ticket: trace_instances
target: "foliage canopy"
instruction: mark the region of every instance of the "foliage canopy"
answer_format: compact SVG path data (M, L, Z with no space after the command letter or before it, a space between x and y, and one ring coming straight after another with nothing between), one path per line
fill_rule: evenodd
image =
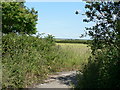
M35 8L30 9L25 6L24 3L25 2L2 2L2 32L6 34L12 32L19 33L23 32L21 33L30 34L34 34L38 31L36 31L36 27L35 27L37 23L38 18L37 20L38 15L37 14L38 12L33 9Z
M85 19L82 21L87 22L95 22L96 24L95 26L88 28L85 29L88 30L89 30L89 35L92 36L93 40L93 46L97 48L95 49L100 49L100 45L102 49L103 48L113 45L117 48L120 46L120 19L120 2L91 2L87 4L86 4L85 8L87 9L86 14L86 15L88 19Z
M80 77L79 80L80 87L85 88L113 88L120 87L120 79L119 75L120 67L120 30L120 1L118 2L103 2L99 1L101 2L88 2L85 7L87 9L86 13L87 19L82 20L87 23L91 22L95 22L96 23L95 26L93 26L85 29L88 30L88 33L92 38L93 39L91 45L92 52L92 56L89 59L88 64L84 67L83 72L83 76L82 81Z

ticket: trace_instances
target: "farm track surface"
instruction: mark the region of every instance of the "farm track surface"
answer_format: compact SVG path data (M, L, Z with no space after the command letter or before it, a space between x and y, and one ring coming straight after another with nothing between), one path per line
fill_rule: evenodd
M70 90L68 89L73 88L73 85L77 85L77 80L76 75L77 75L76 71L70 71L68 72L57 72L56 75L49 75L47 80L44 81L45 83L37 85L30 89L31 90L33 89L34 90L35 87L36 89L39 88L67 88L67 90Z

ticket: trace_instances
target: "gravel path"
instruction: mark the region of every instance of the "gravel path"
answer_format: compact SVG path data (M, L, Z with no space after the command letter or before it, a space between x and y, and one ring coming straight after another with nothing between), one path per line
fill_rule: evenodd
M76 71L70 71L68 72L57 72L57 75L49 75L49 76L48 80L45 80L45 83L41 84L35 86L34 88L72 88L72 85L76 85L77 84L76 75Z

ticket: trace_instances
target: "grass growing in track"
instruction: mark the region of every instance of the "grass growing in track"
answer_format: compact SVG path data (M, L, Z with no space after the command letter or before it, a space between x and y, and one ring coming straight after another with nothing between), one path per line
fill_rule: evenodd
M61 57L63 61L62 71L65 70L76 70L81 69L81 66L86 63L87 63L87 60L90 55L90 49L91 48L87 47L87 44L83 44L69 43L57 43L56 45L60 47L62 52L63 52L61 56Z

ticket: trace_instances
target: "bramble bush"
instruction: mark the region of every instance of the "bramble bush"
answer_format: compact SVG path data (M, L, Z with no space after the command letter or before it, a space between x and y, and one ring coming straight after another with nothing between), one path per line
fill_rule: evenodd
M62 61L59 61L60 59L58 52L58 47L55 47L55 43L53 37L54 36L48 35L48 36L44 38L29 36L23 34L18 35L14 33L10 33L10 34L3 35L2 42L2 46L3 50L2 55L3 75L3 79L2 84L3 88L9 87L16 88L24 88L29 86L33 84L42 82L42 79L46 77L49 72L52 71L54 72L56 69L55 67L53 68L50 66L55 66L56 63L57 62L62 63ZM60 67L60 65L56 66L59 67Z

